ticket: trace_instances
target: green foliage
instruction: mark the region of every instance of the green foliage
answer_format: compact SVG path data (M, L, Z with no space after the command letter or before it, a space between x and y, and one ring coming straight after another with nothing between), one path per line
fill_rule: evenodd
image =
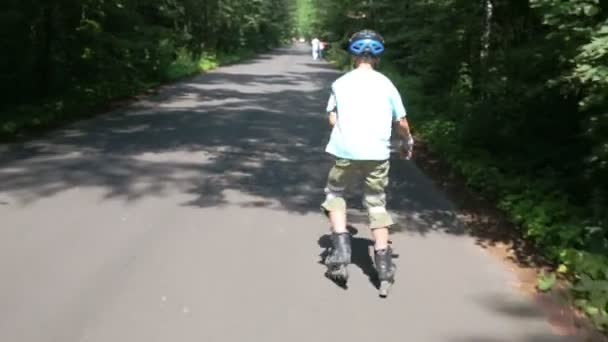
M139 93L149 88L156 86L161 82L173 81L202 72L211 70L219 66L236 62L254 55L253 51L244 50L234 53L212 54L204 54L197 59L185 51L180 52L178 58L169 65L165 73L155 82L119 83L115 84L101 83L92 85L88 87L77 87L69 93L65 93L56 97L34 105L22 105L0 112L0 141L13 139L20 133L43 131L63 123L93 115L95 111L104 106L108 101L125 98Z
M214 67L251 51L262 51L281 44L292 34L292 0L145 0L80 0L76 1L40 0L5 0L0 5L0 39L4 52L0 57L0 138L9 139L26 128L40 128L82 115L110 99L124 97L153 85Z
M553 273L549 273L551 274L544 274L539 277L537 286L540 291L545 292L549 291L554 287L557 282L557 276Z
M600 280L594 279L587 275L583 275L574 290L580 294L580 298L576 304L590 316L597 326L604 327L604 328L608 327L608 310L606 309L608 306L608 280ZM605 274L604 279L608 279L608 270L604 269Z
M315 15L317 14L313 5L312 0L296 0L297 7L296 16L296 32L297 36L303 38L307 39L311 39L313 35L312 28Z

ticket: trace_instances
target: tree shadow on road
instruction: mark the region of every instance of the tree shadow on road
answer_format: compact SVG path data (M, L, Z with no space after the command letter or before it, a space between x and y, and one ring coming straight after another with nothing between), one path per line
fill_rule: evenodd
M324 112L330 83L341 74L321 63L311 66L307 58L285 59L281 53L268 55L248 66L239 64L160 89L158 93L141 99L131 105L52 133L48 137L21 144L8 145L0 157L0 194L10 194L11 206L27 206L35 202L73 189L94 188L103 190L103 200L121 200L131 202L150 197L166 198L172 194L181 199L176 205L195 207L212 207L226 205L269 208L303 214L317 212L323 197L323 189L332 160L324 151L330 132ZM429 184L411 162L395 161L392 166L389 205L407 232L421 234L441 230L459 234L455 227L450 204L428 188ZM239 193L238 201L230 196Z

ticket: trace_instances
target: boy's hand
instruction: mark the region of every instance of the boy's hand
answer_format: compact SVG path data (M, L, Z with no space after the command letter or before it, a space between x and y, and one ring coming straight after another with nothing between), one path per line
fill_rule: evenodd
M410 134L407 139L401 140L400 145L400 154L401 158L408 160L412 159L413 152L414 140L413 138Z
M337 121L337 116L336 112L331 112L329 115L329 121L330 127L334 127Z
M409 124L406 118L404 117L398 121L398 130L400 138L401 138L400 143L400 157L407 160L412 159L414 140L410 130Z

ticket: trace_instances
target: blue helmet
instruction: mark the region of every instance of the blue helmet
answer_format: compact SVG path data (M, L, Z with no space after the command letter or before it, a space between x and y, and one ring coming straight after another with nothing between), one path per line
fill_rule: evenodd
M385 50L384 43L384 39L377 33L371 30L364 30L358 32L351 36L349 40L349 44L348 49L349 53L355 56L366 56L378 57L383 54Z

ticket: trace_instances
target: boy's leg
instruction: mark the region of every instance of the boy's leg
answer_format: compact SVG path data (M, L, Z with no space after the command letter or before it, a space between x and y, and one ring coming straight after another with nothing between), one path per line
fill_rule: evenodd
M389 181L388 176L390 164L388 160L381 162L372 162L368 168L365 180L364 197L364 205L368 211L370 225L375 241L375 250L383 250L388 248L389 229L394 223L386 208L386 197L385 190Z
M347 233L346 210L346 203L344 199L344 192L347 180L351 176L353 166L350 161L338 158L329 173L326 187L324 191L326 196L325 201L320 205L330 220L332 232L340 234L341 233Z
M340 161L339 159L329 173L327 185L325 189L326 199L322 206L329 218L332 232L336 234L343 234L347 233L346 210L346 203L343 196L345 188L345 179L348 172L349 164L345 161Z
M375 243L374 248L376 250L386 250L389 246L388 247L389 235L389 231L388 227L380 227L382 228L377 228L372 230L372 234L374 238Z
M385 190L388 184L388 176L390 164L388 160L383 162L371 162L365 179L364 198L364 204L368 211L371 230L375 240L374 253L374 261L380 282L380 295L384 297L388 294L388 289L393 282L396 270L396 266L392 260L393 255L392 250L389 245L389 229L394 223L386 208L386 199Z
M346 221L346 211L329 211L329 213L328 214L332 230L332 232L339 234L343 233L347 233L348 231L346 227L347 226Z
M346 227L346 202L343 197L347 179L353 171L351 162L347 160L338 159L330 171L328 177L327 185L325 189L326 198L321 207L325 214L329 217L332 233L331 237L332 245L331 252L324 261L330 269L329 276L333 278L340 278L345 281L348 277L345 267L351 260L351 246L350 235Z

